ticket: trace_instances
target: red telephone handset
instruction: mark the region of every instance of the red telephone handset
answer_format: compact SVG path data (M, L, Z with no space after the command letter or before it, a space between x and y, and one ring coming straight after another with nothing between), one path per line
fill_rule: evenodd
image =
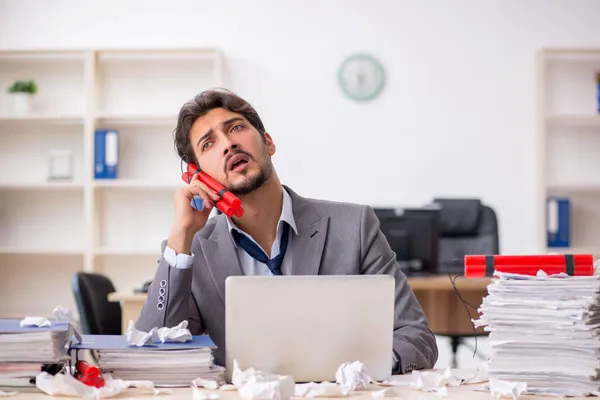
M205 173L199 170L195 164L189 163L186 172L182 174L182 180L187 183L189 183L194 175L198 173L199 180L202 182L218 194L220 198L216 204L217 208L229 217L235 216L239 217L243 216L244 212L243 208L241 205L241 200L234 195L220 184L216 180Z

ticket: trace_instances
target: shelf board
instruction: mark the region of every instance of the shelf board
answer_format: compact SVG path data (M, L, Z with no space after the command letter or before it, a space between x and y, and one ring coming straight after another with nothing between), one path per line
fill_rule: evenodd
M160 247L152 249L121 248L102 247L95 249L94 254L97 256L160 256ZM157 246L160 246L160 243L157 243Z
M59 181L55 182L50 182L28 183L0 183L0 190L27 190L44 191L79 190L83 189L83 184L71 182L62 182Z
M83 62L85 55L85 51L81 50L76 50L72 51L66 50L42 50L38 51L32 50L2 50L0 53L0 61L6 62L7 61L16 61L20 62L25 61L31 62L50 61L79 61Z
M593 193L600 192L600 183L590 183L588 184L584 183L579 184L551 184L547 185L547 190L555 192L572 192L589 193Z
M39 114L37 115L33 114L24 116L12 115L0 115L0 123L9 123L28 124L32 123L39 124L48 124L71 125L83 125L83 117L75 115L47 115Z
M170 190L174 190L182 186L184 183L179 184L170 182L163 182L147 180L133 180L119 179L109 180L111 179L101 180L100 179L94 181L93 185L98 188L115 188L135 190L136 189Z
M581 247L559 248L547 247L546 250L547 253L570 254L589 254L596 255L596 254L600 255L600 247Z
M202 49L174 49L143 49L131 50L127 49L121 50L99 50L97 58L99 62L110 61L175 61L180 60L193 61L197 60L216 61L220 56L219 50L210 48Z
M104 114L96 116L96 122L104 125L108 124L123 125L152 126L170 126L174 128L177 123L178 114L121 114L123 115L115 114Z
M574 115L551 115L547 117L547 120L550 124L564 126L581 126L600 127L600 115Z
M83 256L83 250L52 248L47 249L36 247L6 246L8 247L0 247L0 254L5 255L45 255L68 256Z

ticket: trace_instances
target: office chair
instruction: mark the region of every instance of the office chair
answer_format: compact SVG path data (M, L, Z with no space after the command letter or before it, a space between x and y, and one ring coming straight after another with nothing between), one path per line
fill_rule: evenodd
M111 281L106 277L100 274L86 273L80 272L73 277L72 284L74 295L80 316L82 330L84 334L96 334L117 335L121 335L121 321L122 313L120 304L117 302L109 302L107 297L109 293L115 292L115 289Z
M478 199L446 199L438 198L433 200L440 208L440 228L439 249L438 272L447 274L449 271L452 275L464 273L464 265L462 261L465 255L472 254L499 254L499 244L498 223L495 211L490 207L485 205ZM442 335L450 337L453 356L452 365L456 368L456 354L460 344L464 344L464 337L487 336L487 333L475 333L471 335Z

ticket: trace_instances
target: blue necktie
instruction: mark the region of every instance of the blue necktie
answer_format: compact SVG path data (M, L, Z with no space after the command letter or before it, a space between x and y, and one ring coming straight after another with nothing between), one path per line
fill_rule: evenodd
M280 251L278 255L272 259L269 260L266 254L262 251L258 245L246 236L236 230L232 230L232 234L236 242L243 249L252 257L258 261L266 264L273 275L282 275L281 267L287 247L289 234L289 225L283 221L283 230L280 242Z

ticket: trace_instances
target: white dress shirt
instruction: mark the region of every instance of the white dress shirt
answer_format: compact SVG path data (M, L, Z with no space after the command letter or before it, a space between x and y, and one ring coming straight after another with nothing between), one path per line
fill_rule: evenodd
M247 237L255 243L264 251L264 249L248 234L237 227L231 218L227 217L228 231L237 253L242 269L243 275L272 275L267 265L255 259L250 255L236 243L231 232L233 228ZM288 250L293 239L293 233L297 234L297 229L293 215L291 197L284 188L283 191L282 211L278 223L276 237L271 249L270 256L271 259L279 255L281 234L283 227L283 222L288 223L291 227L288 240ZM176 254L175 251L167 246L163 255L165 259L171 267L185 269L192 267L194 255ZM288 276L291 272L291 257L287 256L288 252L286 252L281 268L283 274Z

